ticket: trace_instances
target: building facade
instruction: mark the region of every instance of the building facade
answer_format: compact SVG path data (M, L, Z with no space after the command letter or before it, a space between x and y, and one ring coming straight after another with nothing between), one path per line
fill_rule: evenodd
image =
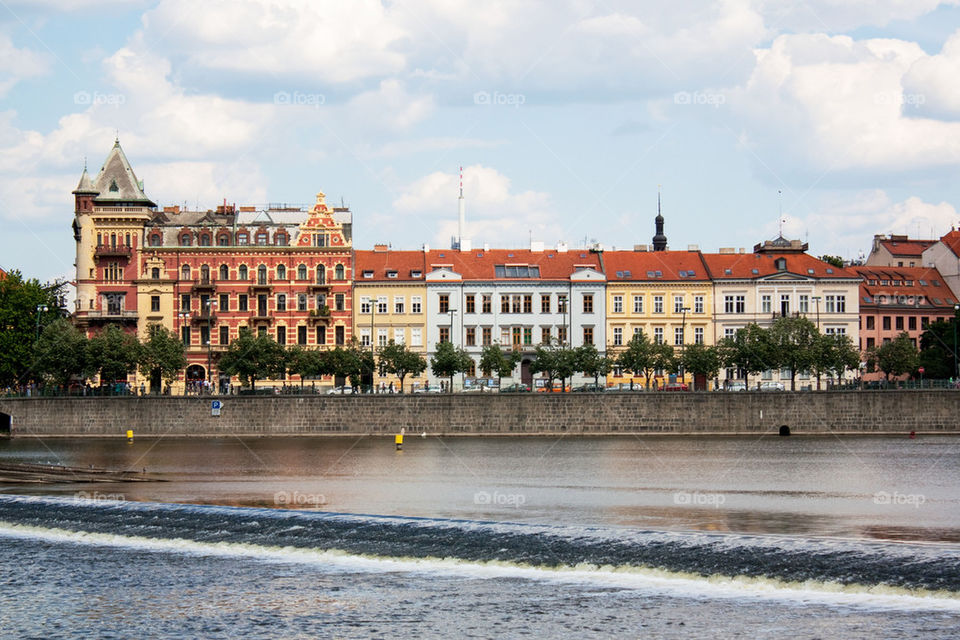
M272 337L281 344L320 348L348 343L353 334L352 291L353 268L352 219L349 209L328 207L321 192L311 208L221 206L215 211L181 211L179 207L158 208L145 194L117 140L96 178L91 179L85 169L75 194L74 233L77 245L77 278L76 323L92 334L108 323L119 324L144 339L153 323L174 331L187 346L188 365L178 384L188 386L205 382L224 388L230 381L217 370L217 359L243 327Z

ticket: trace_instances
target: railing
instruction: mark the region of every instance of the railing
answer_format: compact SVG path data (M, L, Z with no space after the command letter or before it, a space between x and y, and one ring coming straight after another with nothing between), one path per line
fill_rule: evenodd
M194 280L192 288L195 290L204 289L212 289L216 287L216 279L209 277L204 278L202 277Z
M101 244L96 247L94 251L95 258L106 257L122 257L131 258L133 250L131 246L119 244L118 245L106 244Z
M129 318L136 319L138 316L138 312L134 310L111 310L95 309L93 310L87 310L85 313L86 317L91 318Z

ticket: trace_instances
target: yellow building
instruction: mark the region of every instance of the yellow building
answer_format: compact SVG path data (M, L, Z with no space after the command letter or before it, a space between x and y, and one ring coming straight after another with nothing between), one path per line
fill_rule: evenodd
M713 316L713 288L701 252L694 251L609 251L604 253L604 269L607 276L606 300L608 353L615 356L624 349L635 333L641 330L653 341L673 345L678 354L687 345L697 343L711 345L715 343ZM608 378L608 384L647 384L645 377L616 369ZM672 380L666 372L658 372L650 382L660 387ZM692 375L683 375L682 382L692 383Z
M354 334L362 346L377 352L392 340L398 344L403 344L426 357L427 349L425 261L423 251L391 251L384 245L375 245L374 251L355 251L354 308ZM396 376L389 374L381 375L378 369L374 374L373 384L377 391L399 390L399 381ZM404 381L404 391L408 392L426 381L425 374L418 377L408 376Z

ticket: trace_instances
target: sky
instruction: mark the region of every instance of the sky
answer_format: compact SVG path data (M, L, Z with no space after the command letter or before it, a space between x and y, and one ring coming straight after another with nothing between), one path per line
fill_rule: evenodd
M659 189L670 249L747 247L782 234L809 242L810 252L854 259L870 250L873 234L905 233L913 237L938 237L960 222L960 0L720 0L543 0L395 0L152 0L3 0L0 4L0 267L44 280L73 277L72 194L85 163L95 173L118 137L148 195L161 206L312 204L318 191L353 209L355 247L387 243L398 249L448 246L456 230L459 169L462 165L468 234L474 244L518 249L533 241L627 249L652 242Z

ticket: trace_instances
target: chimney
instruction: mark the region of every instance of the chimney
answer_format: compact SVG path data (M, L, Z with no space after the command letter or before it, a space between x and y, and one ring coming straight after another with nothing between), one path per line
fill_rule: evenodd
M387 252L388 250L388 245L386 244L375 244L374 247L374 252Z
M559 253L564 253L568 251L568 246L566 242L557 242L556 251Z

